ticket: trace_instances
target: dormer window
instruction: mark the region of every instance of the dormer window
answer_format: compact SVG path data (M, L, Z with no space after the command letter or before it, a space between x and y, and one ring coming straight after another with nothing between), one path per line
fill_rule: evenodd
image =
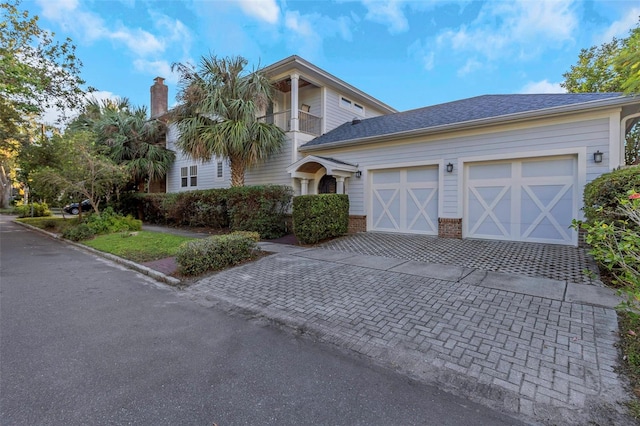
M363 106L343 96L340 96L340 106L345 109L347 109L356 113L359 115L364 116L365 112Z

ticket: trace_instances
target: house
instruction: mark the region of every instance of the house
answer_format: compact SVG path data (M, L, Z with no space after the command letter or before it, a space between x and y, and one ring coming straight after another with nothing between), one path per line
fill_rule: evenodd
M485 95L408 111L400 112L297 56L291 56L264 69L277 87L277 98L265 117L287 131L286 149L265 163L248 170L244 179L247 185L272 183L292 186L296 194L347 193L350 201L351 230L411 233L460 238L474 238L578 245L578 234L570 226L572 219L581 218L582 194L585 184L604 173L624 165L624 134L640 117L640 99L615 93L577 94ZM224 158L214 159L208 163L196 162L178 152L178 158L167 178L166 192L230 186L229 170ZM169 129L166 147L175 150L176 129Z

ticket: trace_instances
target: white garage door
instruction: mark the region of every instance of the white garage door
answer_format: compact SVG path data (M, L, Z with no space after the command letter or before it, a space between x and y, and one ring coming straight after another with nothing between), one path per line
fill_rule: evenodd
M370 229L376 231L385 231L415 233L437 235L438 229L438 166L426 166L406 168L379 170L372 172L372 193L371 224Z
M576 156L564 156L499 162L470 163L465 166L466 186L463 231L465 237L575 245L577 241L576 233L569 226L578 213L577 160Z

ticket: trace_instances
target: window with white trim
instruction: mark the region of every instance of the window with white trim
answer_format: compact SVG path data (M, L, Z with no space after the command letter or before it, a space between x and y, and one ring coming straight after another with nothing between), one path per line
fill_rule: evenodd
M181 167L181 187L188 187L188 186L192 187L197 186L197 165L193 165L188 167Z
M223 176L223 163L222 161L218 161L217 164L217 178L222 178Z
M340 99L339 104L342 108L347 109L351 111L353 111L360 115L364 116L365 112L364 107L361 105L355 102L350 99L340 95Z

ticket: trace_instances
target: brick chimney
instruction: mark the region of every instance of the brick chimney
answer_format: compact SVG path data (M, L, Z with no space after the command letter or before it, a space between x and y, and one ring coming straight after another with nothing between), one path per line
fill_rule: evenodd
M164 114L168 111L168 87L164 83L164 78L160 77L156 77L154 80L155 83L150 87L151 101L151 118L156 118Z

